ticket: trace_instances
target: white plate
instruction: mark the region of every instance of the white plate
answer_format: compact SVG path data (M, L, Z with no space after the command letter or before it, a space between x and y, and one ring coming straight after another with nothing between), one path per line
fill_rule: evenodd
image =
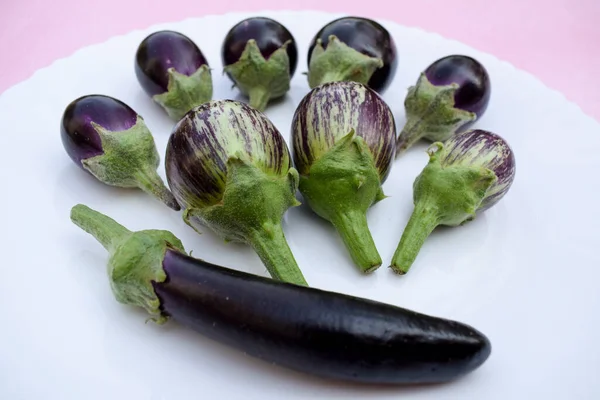
M267 275L257 256L247 247L223 243L208 230L198 236L172 211L140 191L115 189L98 183L76 167L62 149L58 124L64 107L78 96L98 92L122 99L142 115L153 132L162 155L173 123L142 91L134 77L133 60L137 45L149 32L169 28L187 34L202 48L214 70L215 98L237 97L228 80L220 74L220 42L231 25L251 14L228 14L154 26L87 47L41 71L0 96L3 258L0 268L0 343L0 399L228 399L333 398L502 399L600 399L598 332L600 328L600 233L600 156L600 125L533 77L494 57L430 33L384 21L399 47L399 67L392 87L383 95L394 111L400 128L404 121L403 97L422 69L437 58L454 52L474 56L487 67L494 87L490 107L477 126L505 136L516 153L517 169L515 184L504 199L482 217L462 227L436 231L426 243L409 274L400 278L384 267L368 278L358 274L332 228L302 206L287 213L284 227L293 251L311 286L362 296L469 323L488 335L493 345L492 356L479 370L451 384L416 388L367 388L326 382L268 365L210 341L173 322L162 327L147 322L144 312L115 302L104 273L108 254L94 239L70 223L69 210L75 203L83 203L112 217L131 229L171 229L195 255L222 265ZM412 208L411 182L427 162L423 143L397 161L383 189L391 197L374 206L367 217L384 263L390 260ZM340 15L312 12L263 12L285 24L295 35L301 56L288 98L265 112L288 139L294 108L309 89L304 75L308 42L321 26Z

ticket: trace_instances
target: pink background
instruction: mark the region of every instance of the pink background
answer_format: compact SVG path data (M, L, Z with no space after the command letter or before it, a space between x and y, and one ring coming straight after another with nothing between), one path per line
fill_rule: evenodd
M235 11L258 11L268 9L309 9L352 14L395 21L407 26L416 26L462 42L510 62L518 68L531 72L551 88L558 89L590 115L600 120L600 86L597 81L600 70L600 0L594 0L349 0L296 0L293 6L282 7L282 0L161 0L54 0L0 0L2 4L0 15L0 93L14 84L29 77L35 70L48 65L55 59L68 56L81 47L103 41L112 36L126 33L131 30L145 28L156 23L176 21L191 17Z

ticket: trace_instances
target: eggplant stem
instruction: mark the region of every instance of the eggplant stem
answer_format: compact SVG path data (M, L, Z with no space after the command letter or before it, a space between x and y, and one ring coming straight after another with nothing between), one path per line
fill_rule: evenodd
M365 274L373 272L381 266L382 260L379 254L369 229L366 214L366 212L360 211L349 211L341 214L332 219L332 223L340 235L354 262L360 269Z
M420 128L424 118L410 118L399 135L397 140L395 158L397 158L403 154L407 149L411 147L423 137L423 133L421 128Z
M321 86L322 85L327 83L345 81L345 74L337 71L327 71L322 77L319 81Z
M281 224L275 223L265 223L262 230L253 230L248 237L249 242L267 269L272 278L278 280L298 285L309 286L297 264L285 237Z
M111 218L84 205L78 204L71 209L70 217L73 223L83 230L96 238L108 252L113 252L119 244L132 234L132 232Z
M425 241L433 231L440 223L436 207L426 206L420 202L416 204L412 214L405 228L398 246L393 257L390 267L395 273L402 275L406 274L412 265Z
M260 86L256 86L250 90L248 94L249 100L249 105L254 108L260 111L264 111L266 108L271 96L269 91L265 88Z
M157 172L151 169L143 169L134 175L140 189L152 196L158 199L172 209L178 212L181 208L174 196L165 185L163 181L160 177Z

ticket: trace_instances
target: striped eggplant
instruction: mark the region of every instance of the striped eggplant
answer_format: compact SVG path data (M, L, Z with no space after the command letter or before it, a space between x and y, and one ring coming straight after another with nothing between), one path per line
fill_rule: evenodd
M265 110L269 102L285 95L290 90L290 81L296 71L298 54L296 42L290 31L280 23L270 18L264 17L250 17L239 22L228 31L221 48L221 56L224 67L224 71L243 95L247 96L250 105L261 111Z
M313 89L304 97L295 112L292 123L293 160L300 175L299 188L309 207L318 215L333 224L340 235L355 264L365 273L373 271L379 267L382 262L368 227L366 213L371 206L385 197L381 186L387 178L394 158L396 129L393 115L389 107L375 91L358 82L346 81L323 84Z
M107 185L128 188L139 188L174 210L180 210L180 206L157 172L160 160L153 137L141 116L125 103L112 97L103 95L85 95L74 100L68 104L63 113L60 126L62 144L68 156L78 167L90 173L94 178Z
M280 221L287 209L300 204L295 197L298 185L298 172L292 167L289 150L282 136L270 120L259 111L241 102L230 100L219 100L206 103L191 110L176 124L169 139L166 152L166 170L168 183L174 195L184 209L183 220L198 233L201 225L207 226L227 241L243 242L252 246L273 278L297 284L306 285L305 280L286 241Z
M181 33L168 30L151 33L138 46L135 59L135 71L138 81L145 92L158 104L165 110L172 119L178 120L189 110L211 99L213 90L211 71L204 55L195 43L189 38Z
M392 260L391 268L399 274L406 274L413 263L424 242L434 229L439 225L458 226L472 220L479 214L496 204L509 190L514 180L516 164L513 151L505 140L496 134L482 130L471 130L454 136L444 143L435 141L428 149L429 161L427 165L416 179L413 185L414 210L405 228L401 239Z
M415 86L410 87L404 102L406 117L406 122L397 140L396 158L422 138L432 142L448 140L452 135L466 130L476 121L481 118L487 108L491 94L491 85L488 73L482 64L470 57L462 55L450 55L434 62L421 74Z

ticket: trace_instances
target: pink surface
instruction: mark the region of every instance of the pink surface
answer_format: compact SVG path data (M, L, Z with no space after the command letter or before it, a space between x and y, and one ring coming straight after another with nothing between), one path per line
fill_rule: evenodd
M562 92L589 114L600 120L600 91L596 74L600 69L600 52L597 45L600 39L600 0L455 0L451 1L435 0L301 0L284 8L282 0L227 0L223 1L173 0L91 0L24 0L20 1L0 0L3 4L0 16L0 93L14 84L29 77L35 70L48 65L56 59L68 56L81 47L103 41L112 36L126 33L131 30L145 28L153 24L233 11L258 11L268 9L309 9L345 13L392 20L407 26L416 26L462 42L510 62L518 68L532 72L548 86Z

